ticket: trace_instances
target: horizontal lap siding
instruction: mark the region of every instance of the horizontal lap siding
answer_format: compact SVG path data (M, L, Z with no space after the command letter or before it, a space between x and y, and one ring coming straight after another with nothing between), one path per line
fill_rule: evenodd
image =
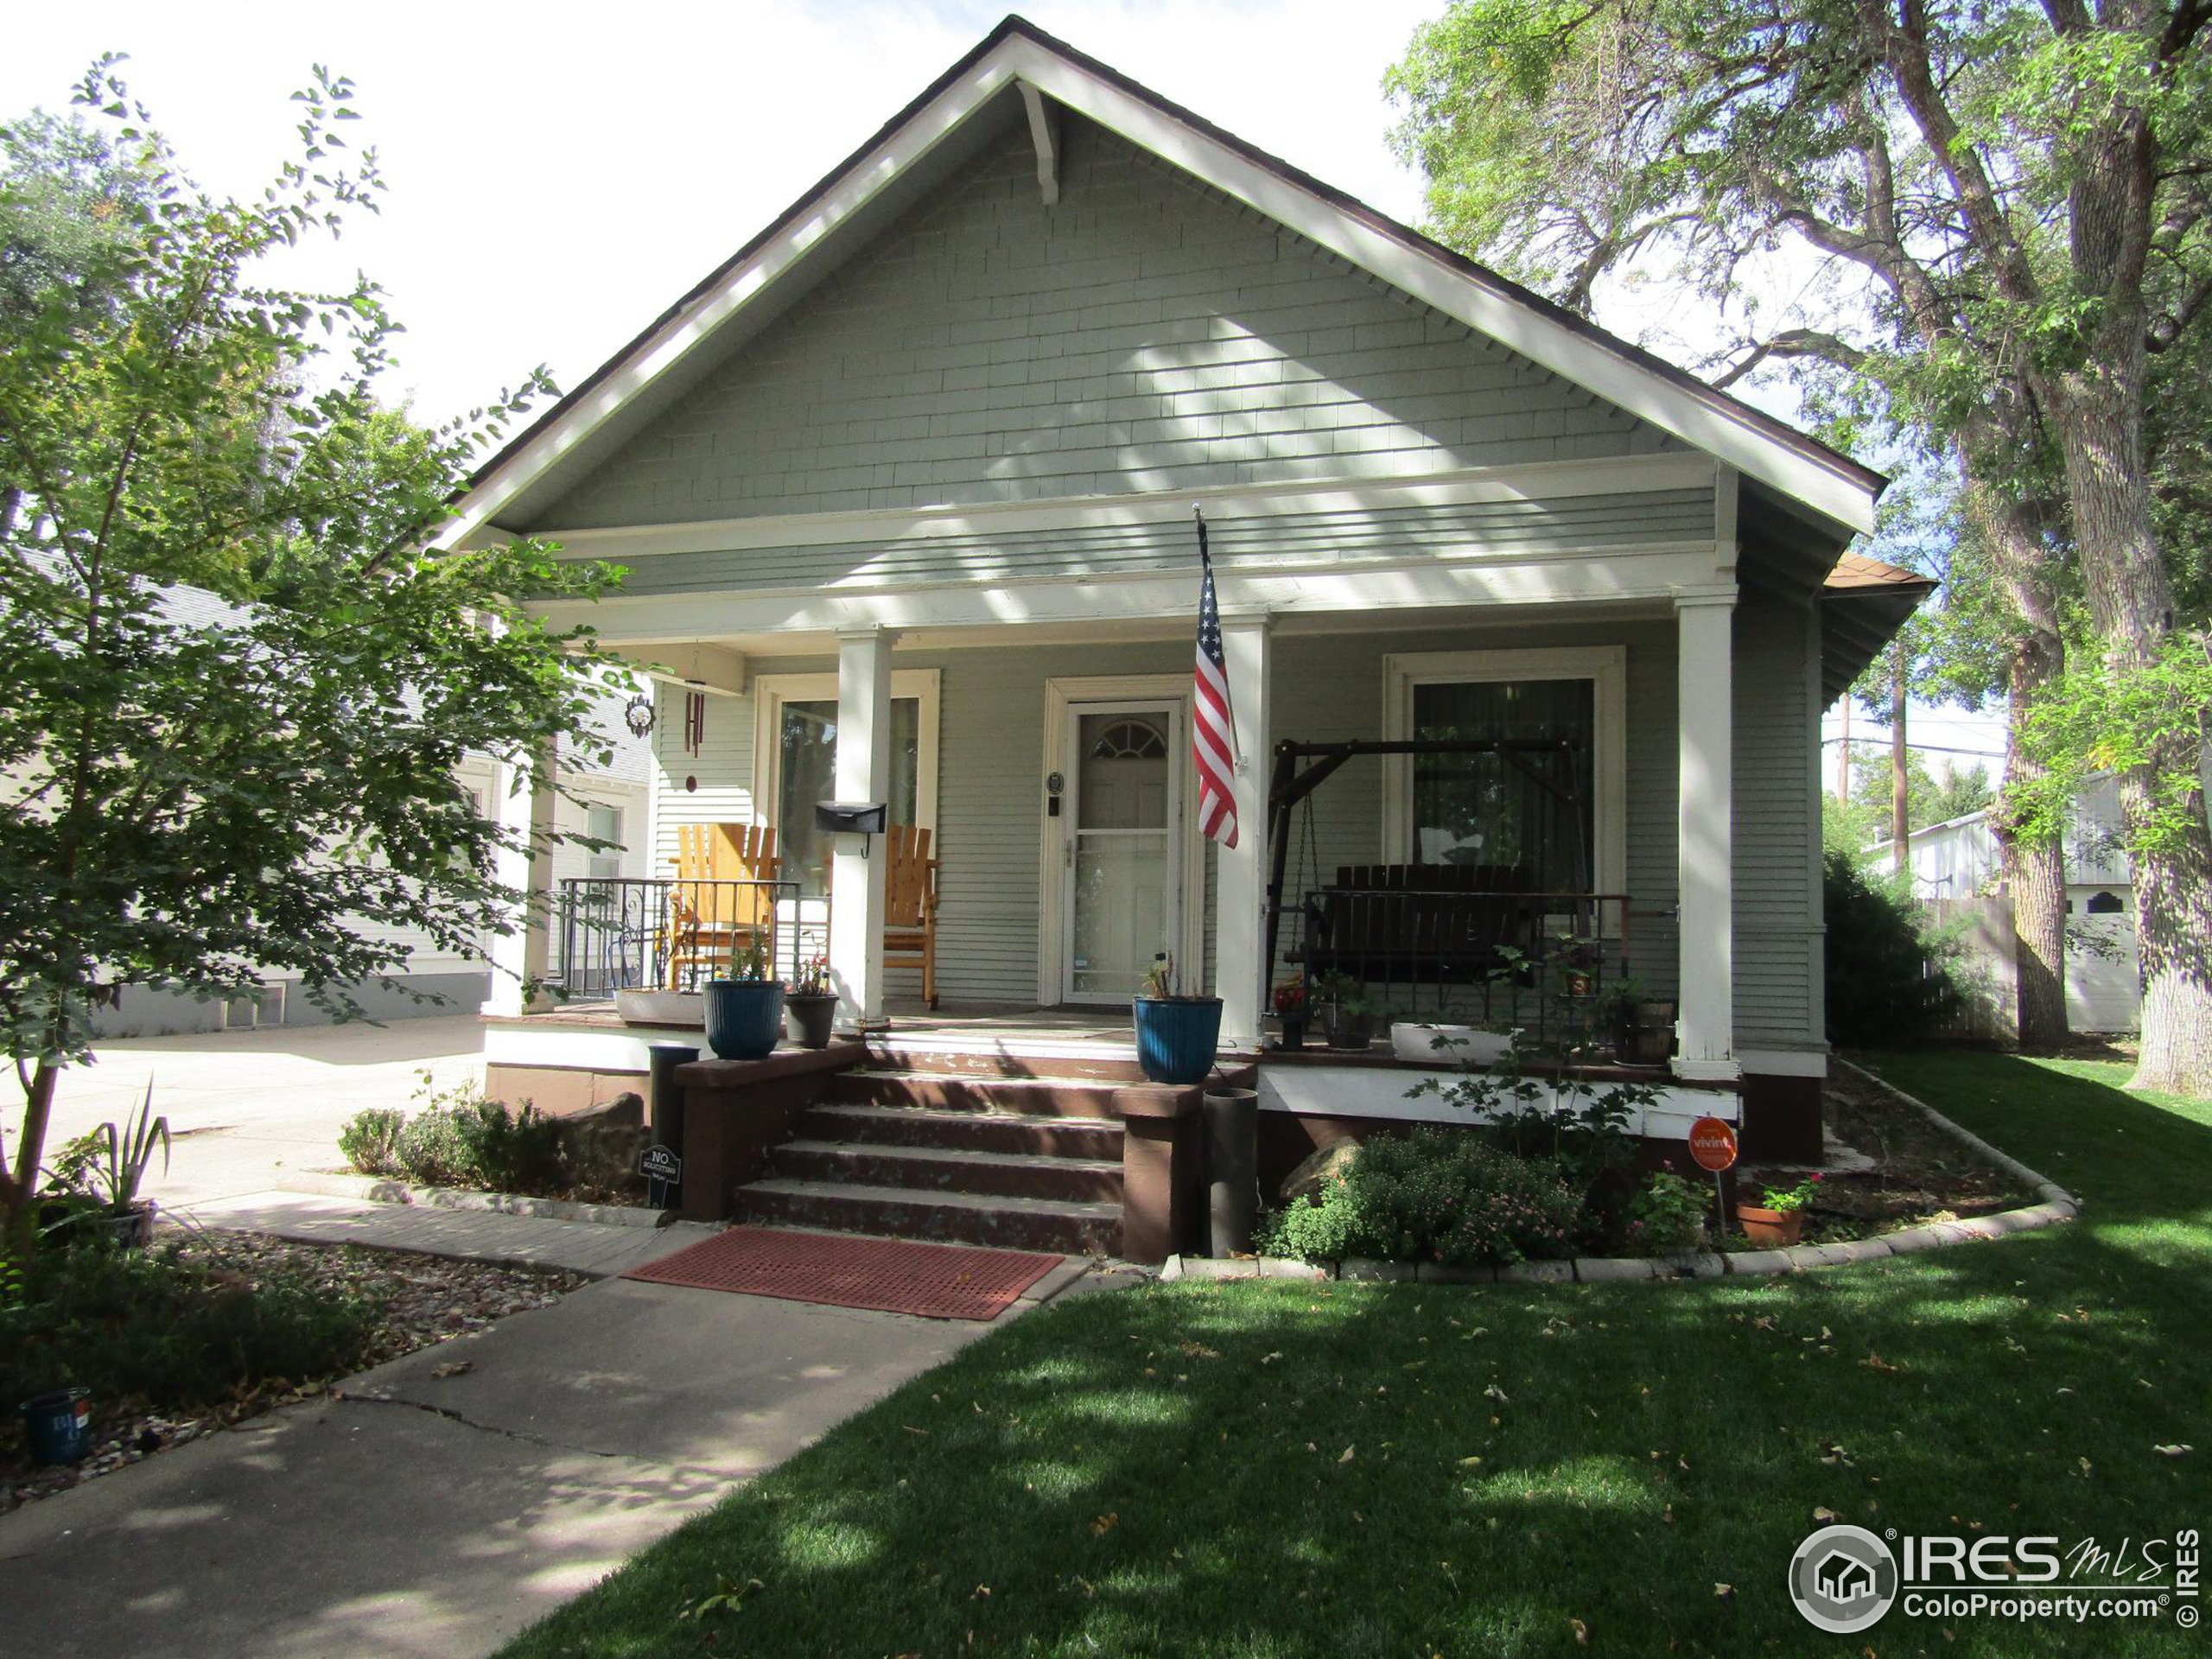
M1027 139L1013 137L830 276L547 512L539 527L556 529L1423 473L1479 466L1645 453L1681 446L1656 429L1403 296L1097 127L1068 119L1058 206L1040 203Z
M1813 853L1817 739L1805 661L1815 645L1807 609L1745 590L1734 624L1734 876L1737 924L1733 974L1737 1038L1740 1047L1801 1046L1820 1040L1821 998L1820 939L1815 931L1818 871Z
M1276 564L1309 567L1337 561L1446 554L1545 552L1566 549L1632 549L1710 535L1713 497L1709 487L1431 507L1299 513L1210 524L1212 551L1224 569L1262 570ZM1152 524L908 537L894 543L855 543L662 554L636 558L622 591L631 595L1097 574L1187 571L1192 557L1190 524L1180 518Z

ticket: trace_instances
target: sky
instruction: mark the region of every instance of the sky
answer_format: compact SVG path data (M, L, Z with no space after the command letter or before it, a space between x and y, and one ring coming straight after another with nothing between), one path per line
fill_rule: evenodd
M427 422L464 413L543 363L563 386L576 384L890 118L1004 16L989 5L731 0L711 5L632 0L613 9L396 0L373 7L230 0L200 6L105 0L93 6L19 6L0 58L0 112L63 108L86 66L104 51L128 54L124 75L194 176L217 193L254 194L296 147L290 93L321 64L355 82L353 142L376 146L389 189L375 218L357 218L340 243L309 243L278 276L298 285L349 287L357 270L378 281L404 328L390 388ZM1022 11L1034 23L1243 137L1405 221L1421 220L1421 182L1389 154L1382 74L1443 0L1036 1ZM2001 751L1999 730L1988 717L1915 708L1913 736L1929 744ZM1669 331L1663 306L1600 315L1682 361L1698 345Z

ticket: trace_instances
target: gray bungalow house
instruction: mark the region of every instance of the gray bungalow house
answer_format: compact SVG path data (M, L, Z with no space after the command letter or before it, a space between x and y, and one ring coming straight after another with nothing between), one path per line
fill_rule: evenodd
M1544 1019L1537 955L1675 1005L1662 1136L1715 1109L1772 1154L1817 1145L1823 1037L1818 741L1820 715L1920 600L1925 583L1845 550L1872 522L1881 476L1278 161L1030 26L1010 17L825 179L483 467L447 534L454 545L531 532L632 570L620 595L572 614L657 671L655 870L672 880L703 825L775 832L781 950L825 949L847 1028L867 1027L875 1071L930 1039L1034 1075L1102 1075L1046 1060L1084 1022L1109 1030L1157 956L1224 999L1224 1049L1258 1068L1264 1109L1316 1142L1362 1117L1419 1116L1382 1057L1276 1054L1270 1007L1336 998L1421 1019ZM526 1014L513 990L488 1039L495 1086L568 1104L626 1086L645 1069L640 1033L580 1002ZM1199 512L1211 531L1236 736L1237 845L1199 836L1190 739ZM892 823L929 830L931 1010L924 1005L892 839L819 830L815 804L887 803ZM506 943L509 966L586 989L560 907ZM596 982L675 987L683 967L672 948ZM830 1160L812 1185L870 1186ZM662 912L638 912L635 934L669 938Z

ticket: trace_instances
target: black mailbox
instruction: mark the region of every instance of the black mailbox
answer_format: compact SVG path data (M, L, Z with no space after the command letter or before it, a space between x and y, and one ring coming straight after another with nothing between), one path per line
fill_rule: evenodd
M815 810L817 829L829 833L879 835L885 833L887 826L887 803L817 802Z

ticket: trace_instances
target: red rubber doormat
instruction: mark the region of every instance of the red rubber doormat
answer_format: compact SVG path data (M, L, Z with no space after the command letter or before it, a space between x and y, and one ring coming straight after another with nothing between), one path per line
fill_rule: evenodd
M621 1277L644 1281L936 1318L988 1321L1003 1312L1063 1259L1059 1255L741 1226L624 1273Z

